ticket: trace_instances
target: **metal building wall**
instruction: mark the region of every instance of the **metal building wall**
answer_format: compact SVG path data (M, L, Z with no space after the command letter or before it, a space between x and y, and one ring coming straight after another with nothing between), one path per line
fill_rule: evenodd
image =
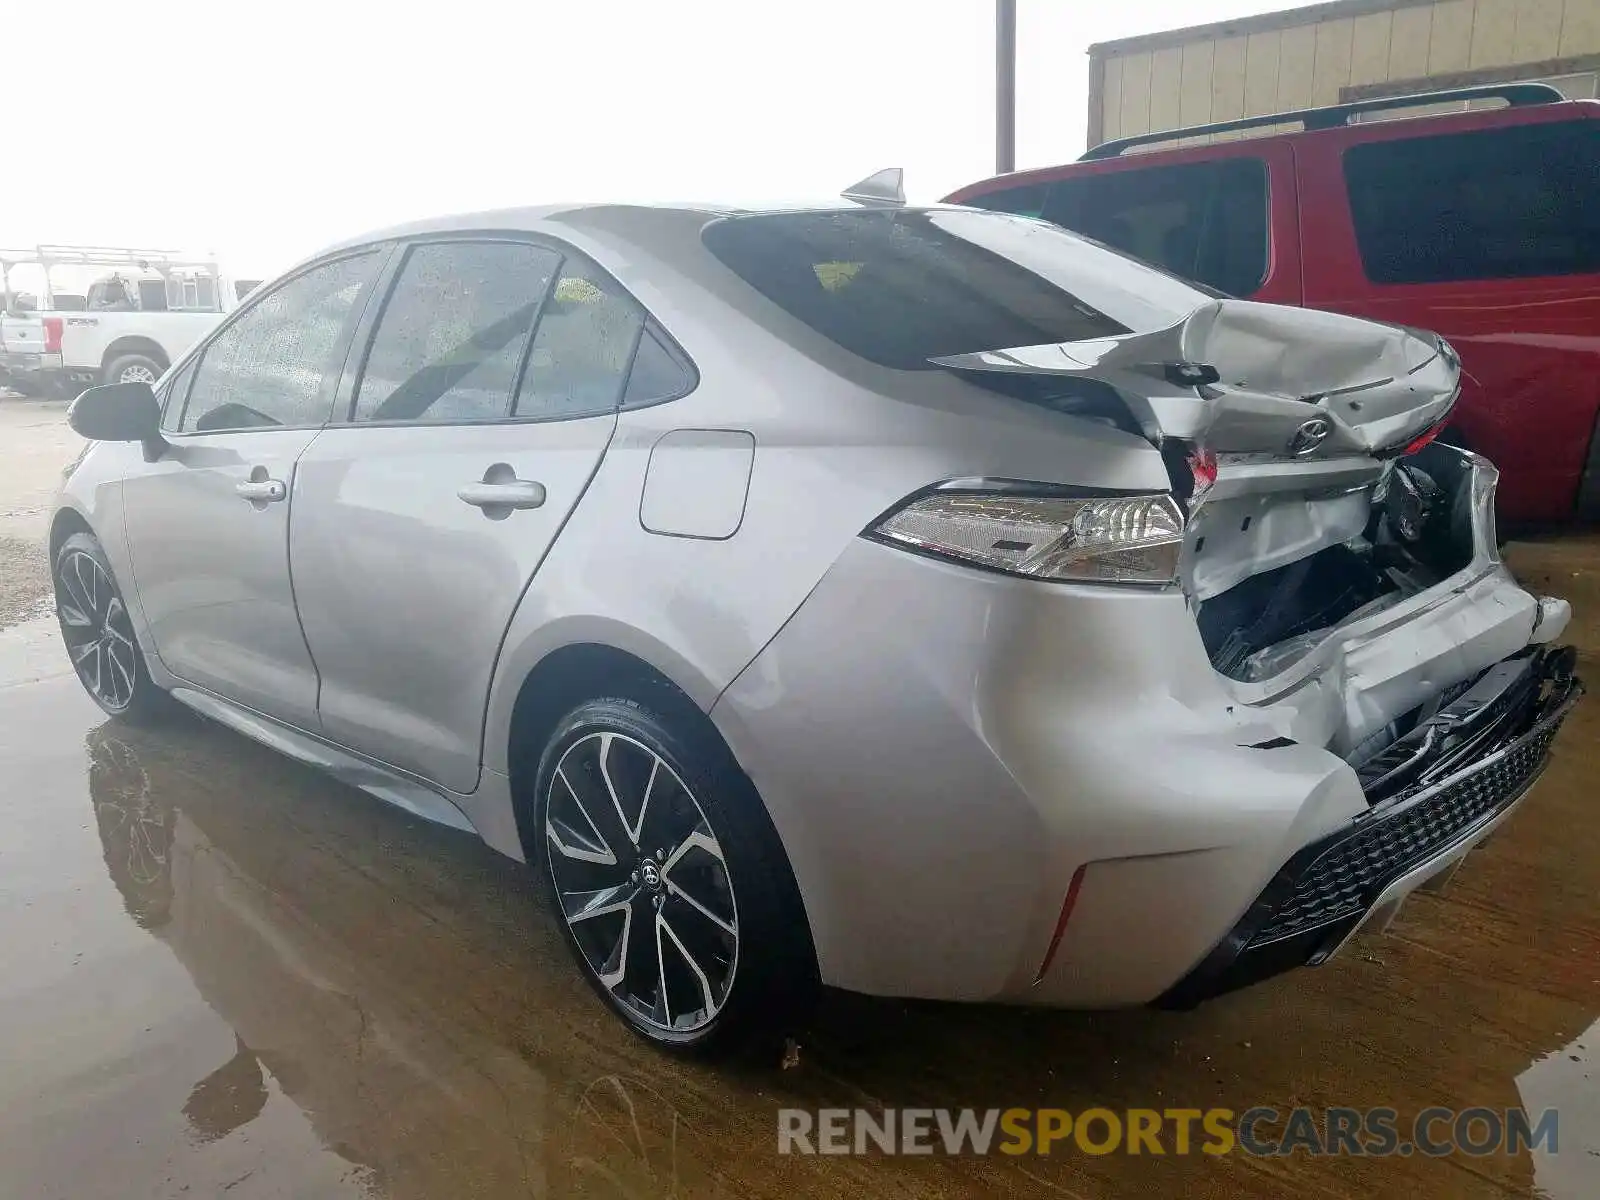
M1300 10L1105 43L1091 48L1090 145L1113 138L1247 116L1265 115L1358 98L1525 78L1550 78L1572 96L1595 96L1600 68L1600 0L1339 0Z

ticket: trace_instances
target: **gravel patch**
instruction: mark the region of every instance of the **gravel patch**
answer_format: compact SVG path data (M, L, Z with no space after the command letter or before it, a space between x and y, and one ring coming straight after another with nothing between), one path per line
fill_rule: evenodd
M51 579L44 545L37 541L0 536L0 630L48 610L52 591Z

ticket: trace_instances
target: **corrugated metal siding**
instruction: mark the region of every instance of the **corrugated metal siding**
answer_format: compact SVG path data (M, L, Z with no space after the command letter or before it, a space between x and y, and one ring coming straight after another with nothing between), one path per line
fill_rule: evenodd
M1226 34L1203 31L1191 42L1168 37L1161 46L1103 46L1103 93L1091 107L1105 127L1089 129L1091 144L1118 137L1339 102L1347 88L1380 89L1386 83L1452 76L1447 85L1457 86L1465 74L1600 55L1600 0L1399 0L1388 10L1363 2L1352 15L1338 15L1337 3L1313 11L1321 18L1297 23L1293 13L1235 23Z

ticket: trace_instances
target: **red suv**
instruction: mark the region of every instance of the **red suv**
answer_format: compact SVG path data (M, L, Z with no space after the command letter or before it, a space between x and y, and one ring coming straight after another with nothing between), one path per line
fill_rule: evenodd
M1498 506L1504 519L1526 524L1600 515L1600 101L1568 101L1546 84L1513 84L1364 102L1122 139L1096 147L1076 163L995 177L953 193L950 202L1041 217L1235 296L1327 309L1437 331L1454 345L1463 359L1464 389L1446 439L1483 453L1502 469ZM1182 139L1298 124L1294 131L1183 146ZM1405 108L1435 114L1446 105L1446 114L1382 120Z

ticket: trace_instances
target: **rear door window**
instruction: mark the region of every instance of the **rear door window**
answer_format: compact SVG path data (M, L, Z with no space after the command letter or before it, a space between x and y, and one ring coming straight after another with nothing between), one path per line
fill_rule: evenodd
M1076 175L1055 183L1041 214L1048 220L1233 296L1250 296L1266 279L1269 263L1269 189L1266 162L1255 158L1232 157L1220 160Z
M1377 284L1408 284L1600 273L1600 125L1588 120L1371 142L1346 151L1344 168L1357 244L1367 279Z
M411 247L384 307L357 389L355 421L453 422L506 419L518 372L538 310L546 297L560 257L548 248L520 242L482 240L426 243Z
M645 322L644 309L603 271L574 253L565 258L547 303L541 311L514 408L516 417L540 419L566 419L608 412L618 408Z

